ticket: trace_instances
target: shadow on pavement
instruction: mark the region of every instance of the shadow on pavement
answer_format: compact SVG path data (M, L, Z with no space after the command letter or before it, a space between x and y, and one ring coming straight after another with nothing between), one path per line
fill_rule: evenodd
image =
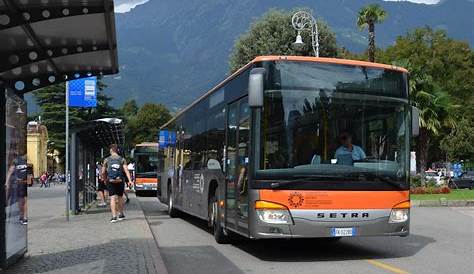
M169 247L161 247L160 250L162 254L166 265L170 273L203 273L207 274L214 273L221 273L232 274L243 273L237 266L214 247L209 245L201 245L197 246Z
M140 257L144 260L145 253L139 247L147 246L147 239L121 239L107 243L85 247L67 251L25 257L11 268L1 272L7 274L26 274L52 272L57 273L86 273L90 272L99 273L148 273L146 266L140 261Z
M419 235L412 235L406 238L392 237L375 237L353 238L342 239L338 241L331 239L296 239L286 240L282 239L266 240L259 240L255 241L243 239L233 245L260 259L266 261L292 262L327 261L356 260L365 259L378 259L408 257L413 256L426 246L436 241L431 238Z
M435 242L435 239L417 234L412 234L405 238L396 236L390 237L375 237L343 238L338 241L329 238L325 239L321 238L305 239L284 239L252 240L236 235L233 245L238 248L264 261L292 262L330 261L372 259L411 257L428 245ZM212 233L206 222L187 214L182 213L180 218L185 221L207 232Z

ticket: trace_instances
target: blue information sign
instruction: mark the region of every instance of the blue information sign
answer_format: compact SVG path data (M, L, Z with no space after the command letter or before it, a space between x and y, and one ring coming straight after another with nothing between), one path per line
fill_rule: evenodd
M69 106L72 107L97 107L97 77L89 77L70 81L68 81L69 97Z
M176 133L172 131L164 130L163 130L159 132L159 144L161 148L165 148L169 146L174 146L176 142Z

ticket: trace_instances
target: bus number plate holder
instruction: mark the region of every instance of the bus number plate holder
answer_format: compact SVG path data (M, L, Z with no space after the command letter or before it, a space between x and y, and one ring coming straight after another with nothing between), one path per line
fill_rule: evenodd
M331 231L331 236L336 237L351 237L356 235L356 229L354 228L332 228Z

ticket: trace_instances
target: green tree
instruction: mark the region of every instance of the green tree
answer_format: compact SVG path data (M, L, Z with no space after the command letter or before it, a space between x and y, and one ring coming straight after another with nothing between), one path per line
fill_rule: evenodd
M161 104L157 104L147 103L141 107L138 111L136 115L130 117L127 124L126 129L126 136L130 141L130 146L143 142L156 142L158 137L158 133L161 126L166 122L172 118L171 114L165 106Z
M49 136L48 145L48 150L51 151L57 149L60 153L61 157L64 157L65 147L65 83L49 86L38 90L34 92L35 99L40 108L40 112L38 114L41 118L42 123L47 127ZM83 115L79 109L71 108L70 111L70 125L74 125L84 121L81 117Z
M406 67L410 72L410 96L412 103L420 109L420 136L416 139L417 161L418 172L426 169L429 161L438 161L443 159L441 148L440 141L447 136L454 136L458 122L473 116L474 94L474 53L466 42L458 41L448 38L445 31L435 31L428 27L412 30L405 36L398 37L396 43L378 56L378 61Z
M456 161L474 159L474 147L472 143L474 136L474 120L472 116L471 119L462 119L457 125L451 132L451 133L441 140L441 147L446 153L450 161Z
M376 48L375 43L375 24L382 23L387 16L386 12L380 5L376 4L369 4L368 6L362 7L358 14L357 19L357 25L362 29L368 28L369 35L368 40L368 58L370 62L375 62L375 52Z
M251 25L250 29L237 40L230 58L230 71L234 72L249 62L257 56L264 55L299 55L310 56L314 54L310 43L311 39L310 35L307 30L302 32L303 41L306 41L304 48L300 51L295 50L292 46L296 37L296 32L292 25L291 19L294 12L274 9L268 12ZM317 24L319 32L320 56L325 57L336 57L338 52L335 34L326 23L318 20Z
M123 105L121 109L122 114L126 117L131 117L137 114L139 108L135 100L133 98L132 100L126 101Z
M48 128L49 140L47 149L51 151L57 149L63 158L65 150L65 83L55 85L49 86L38 90L34 92L35 99L40 108L39 116L41 116L43 124ZM120 117L120 113L109 104L112 98L104 94L105 85L99 77L98 81L97 108L70 108L70 114L69 119L71 127L83 122L108 117Z

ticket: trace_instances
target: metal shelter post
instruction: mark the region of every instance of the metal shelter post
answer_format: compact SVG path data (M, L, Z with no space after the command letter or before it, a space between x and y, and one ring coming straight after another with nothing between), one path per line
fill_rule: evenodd
M66 148L65 157L65 163L66 185L66 219L69 223L69 217L70 207L69 209L70 201L70 180L69 151L69 84L70 83L66 82L65 99L66 110L65 127L65 150Z
M77 191L77 169L78 165L77 158L77 135L74 131L71 135L71 155L70 159L71 163L70 178L70 190L69 194L70 200L70 210L75 214L77 210L77 196L78 198Z

